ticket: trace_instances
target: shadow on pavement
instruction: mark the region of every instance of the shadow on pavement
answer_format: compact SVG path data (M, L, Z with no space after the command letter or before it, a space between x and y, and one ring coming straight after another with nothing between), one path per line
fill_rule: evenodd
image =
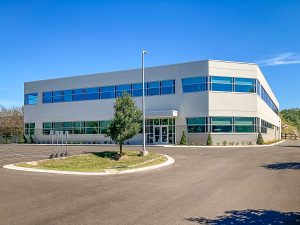
M300 168L300 163L298 162L287 162L283 163L280 163L268 164L261 166L267 169L277 170L290 169L299 170Z
M270 210L260 209L256 210L252 209L246 209L248 210L234 211L226 211L225 214L214 219L208 219L203 217L195 218L188 218L184 220L194 222L199 224L216 225L300 225L300 212L283 212Z

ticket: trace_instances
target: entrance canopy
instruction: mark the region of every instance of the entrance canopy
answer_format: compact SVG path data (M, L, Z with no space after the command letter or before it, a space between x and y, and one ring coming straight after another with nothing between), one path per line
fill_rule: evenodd
M161 117L159 118L168 117L177 117L178 115L178 111L174 110L164 110L162 111L146 111L146 118L150 118Z

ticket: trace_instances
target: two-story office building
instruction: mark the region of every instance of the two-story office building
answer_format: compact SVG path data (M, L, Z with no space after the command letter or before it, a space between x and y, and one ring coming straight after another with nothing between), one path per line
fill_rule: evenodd
M261 131L265 140L279 139L281 123L278 113L279 104L275 96L257 64L211 60L205 60L145 68L146 142L150 144L178 144L184 130L189 144L205 144L209 132L211 133L214 144L225 142L254 143L256 142L258 132ZM50 130L61 131L69 131L69 141L75 143L110 143L110 139L105 136L106 129L113 115L113 106L116 98L127 92L131 94L139 107L141 107L142 95L142 84L141 69L128 70L37 81L26 82L24 86L24 106L25 133L28 137L31 134L36 143L49 143L51 139L49 134ZM142 133L127 141L131 144L142 144Z

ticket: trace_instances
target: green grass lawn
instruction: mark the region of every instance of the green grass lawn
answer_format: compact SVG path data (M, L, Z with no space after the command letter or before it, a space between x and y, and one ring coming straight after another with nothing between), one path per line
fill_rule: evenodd
M138 151L125 151L126 157L120 160L115 160L115 157L118 152L109 151L105 152L90 153L79 155L62 158L50 159L37 161L36 165L31 163L19 163L15 165L17 166L33 168L42 169L58 170L67 171L90 172L102 172L106 169L115 169L119 171L129 169L144 167L164 163L162 162L168 161L166 157L156 153L150 153L146 156L140 157Z

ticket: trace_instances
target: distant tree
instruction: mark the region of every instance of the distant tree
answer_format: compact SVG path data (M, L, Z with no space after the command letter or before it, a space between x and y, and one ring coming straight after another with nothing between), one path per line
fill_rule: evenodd
M24 126L23 119L23 107L17 107L7 108L1 105L0 106L0 135L2 135L5 139L7 144L9 138L13 135L22 135L23 133Z
M262 135L260 131L258 134L257 141L256 143L259 145L263 145L264 144L264 140Z
M187 138L186 137L184 129L182 135L180 142L180 145L187 145Z
M213 145L212 137L211 136L210 132L209 132L206 145L211 146Z
M283 121L287 122L286 123L296 127L299 132L300 130L300 108L293 108L289 109L281 110L280 115Z
M114 105L114 114L111 122L107 129L107 136L111 138L114 141L119 144L120 148L120 157L123 153L122 150L122 146L126 140L131 138L138 134L141 128L142 113L140 109L136 105L135 101L133 99L129 94L124 92L121 97L117 98Z

